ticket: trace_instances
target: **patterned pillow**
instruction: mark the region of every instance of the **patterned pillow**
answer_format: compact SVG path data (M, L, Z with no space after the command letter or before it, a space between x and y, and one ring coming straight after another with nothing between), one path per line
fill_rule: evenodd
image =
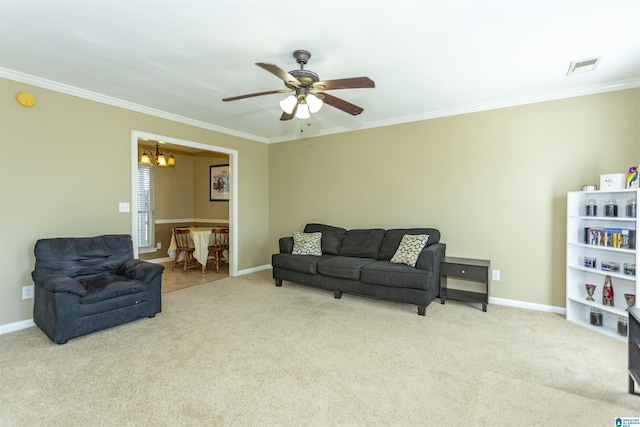
M389 262L396 263L401 263L406 264L412 267L415 267L418 257L425 246L430 235L423 234L417 235L409 235L407 234L403 236L399 246L395 253Z
M294 230L293 235L294 244L293 247L292 254L303 255L311 255L318 256L322 255L321 244L322 232L306 233L295 231Z

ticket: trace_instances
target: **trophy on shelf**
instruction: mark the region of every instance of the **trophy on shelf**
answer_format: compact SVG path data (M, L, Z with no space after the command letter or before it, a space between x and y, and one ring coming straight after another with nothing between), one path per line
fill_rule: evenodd
M586 299L588 301L595 301L593 297L594 292L596 288L596 286L592 284L585 284L587 293L588 295Z

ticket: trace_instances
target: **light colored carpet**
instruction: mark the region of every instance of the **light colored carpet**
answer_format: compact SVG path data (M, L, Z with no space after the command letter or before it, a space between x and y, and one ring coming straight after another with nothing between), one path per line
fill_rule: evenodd
M640 416L640 398L627 394L626 344L573 324L558 315L492 305L485 314L476 306L453 302L431 304L422 318L413 306L347 295L336 301L332 293L286 282L281 289L274 286L269 270L235 278L228 278L163 295L163 312L153 319L146 319L55 345L37 327L0 336L0 426L325 426L550 425L596 425L619 416ZM594 424L575 423L577 416Z

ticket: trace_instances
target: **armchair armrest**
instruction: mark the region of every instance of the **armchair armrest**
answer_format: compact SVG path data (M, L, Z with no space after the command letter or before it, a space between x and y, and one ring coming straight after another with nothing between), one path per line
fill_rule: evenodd
M279 249L280 253L285 254L291 254L293 250L294 240L293 242L293 237L284 237L279 239Z
M118 274L129 278L138 280L149 283L156 277L164 272L164 266L145 261L138 259L130 259L121 265L118 269Z
M87 289L78 282L78 281L55 270L42 268L44 269L37 269L32 272L32 278L35 284L51 292L65 292L74 294L80 296L84 296L88 293Z
M442 243L437 243L428 246L424 248L419 257L416 264L416 269L426 270L431 272L438 276L440 275L440 265L441 261L445 259L446 244Z

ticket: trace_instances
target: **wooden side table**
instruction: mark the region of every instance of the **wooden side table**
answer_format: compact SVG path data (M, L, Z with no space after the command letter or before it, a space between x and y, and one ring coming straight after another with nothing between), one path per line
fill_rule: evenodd
M441 263L441 283L440 294L441 304L445 304L446 298L450 299L468 302L482 303L482 311L487 312L489 292L491 263L489 260L449 257L447 256ZM480 283L483 285L477 292L451 289L447 289L447 277L451 277Z
M629 308L628 331L628 363L629 385L629 393L631 394L640 395L640 393L634 391L634 383L640 385L640 309L634 307Z

